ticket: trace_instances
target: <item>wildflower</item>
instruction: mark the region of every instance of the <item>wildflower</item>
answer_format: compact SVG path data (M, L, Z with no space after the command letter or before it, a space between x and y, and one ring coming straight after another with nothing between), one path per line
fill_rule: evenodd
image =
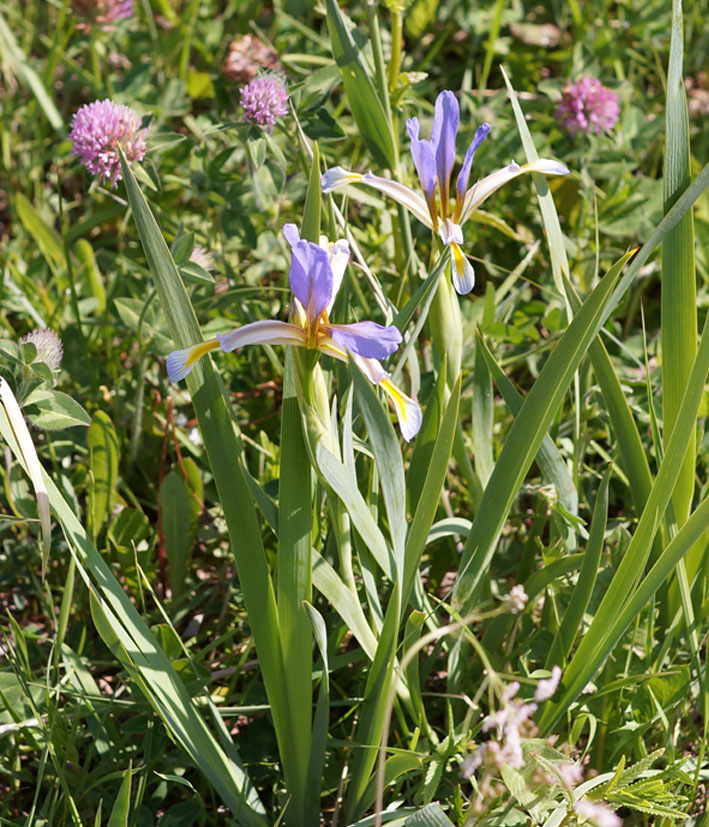
M470 292L474 285L474 269L459 247L463 242L462 226L485 199L507 182L523 173L534 171L552 175L564 175L569 171L562 163L545 159L521 166L514 162L468 187L474 154L490 133L490 125L484 122L478 129L466 153L455 183L455 203L452 213L450 208L451 190L450 179L455 160L455 143L459 122L459 104L453 92L444 90L436 100L431 140L419 139L420 126L417 117L407 120L407 128L411 141L410 148L424 196L400 183L368 173L362 174L349 172L340 167L327 170L322 177L323 192L330 192L346 185L360 183L370 186L388 195L408 209L417 218L439 236L452 252L452 277L455 288L460 295Z
M283 76L275 73L269 73L258 76L242 88L240 102L244 109L244 119L268 128L273 126L278 118L287 114L288 110L288 97Z
M502 705L497 711L489 714L482 721L482 731L487 732L495 727L498 737L504 738L501 745L497 742L491 741L486 744L486 757L498 767L508 766L518 768L524 766L521 737L530 737L536 734L536 727L530 719L537 710L537 705L533 703L526 703L521 700L513 700L519 688L519 682L513 682L505 690L502 695Z
M196 264L209 272L215 269L214 259L211 253L206 248L199 244L195 244L189 259L192 263Z
M535 701L539 703L548 700L553 696L557 689L561 678L562 672L558 665L554 665L552 669L550 678L542 680L537 685L534 695Z
M563 783L567 788L571 789L582 781L584 776L584 769L582 765L569 762L561 762L556 768L560 778Z
M82 106L74 115L69 137L73 142L73 154L79 157L90 173L94 174L114 187L121 178L121 168L118 147L120 146L129 164L133 161L141 161L147 150L145 138L147 130L141 128L141 117L128 106L116 104L107 99Z
M290 322L272 320L252 322L216 338L170 354L167 360L169 381L178 381L186 376L201 356L217 348L229 352L248 344L267 344L290 345L319 351L347 363L349 355L372 383L381 387L394 404L402 434L408 442L420 429L422 417L419 405L391 382L380 361L393 353L402 341L401 332L394 326L383 326L371 321L363 321L350 324L332 324L328 319L349 260L349 248L345 240L330 244L323 236L319 245L300 238L297 227L293 224L286 224L283 233L291 247L292 259L288 281L294 295Z
M569 85L562 91L562 99L555 114L572 137L581 132L595 132L610 131L615 125L619 116L619 103L617 94L602 85L598 79L584 76L573 85Z
M524 610L525 606L529 599L523 585L519 584L513 587L510 591L503 599L503 607L511 614L519 614Z
M131 17L133 13L133 0L74 0L74 12L85 19L78 24L78 28L84 31L89 29L94 25L105 31L110 30L117 21Z
M36 352L33 362L41 362L47 365L52 372L58 372L63 354L63 347L60 338L50 329L43 328L36 329L27 334L20 339L20 344L30 343L34 345Z
M598 827L622 827L622 819L603 803L593 802L585 798L574 803L574 810L581 820L590 820L595 823Z
M231 42L229 46L228 53L222 65L222 72L226 78L237 83L245 84L252 80L262 68L277 72L281 70L281 65L276 51L271 47L266 45L258 38L250 33Z

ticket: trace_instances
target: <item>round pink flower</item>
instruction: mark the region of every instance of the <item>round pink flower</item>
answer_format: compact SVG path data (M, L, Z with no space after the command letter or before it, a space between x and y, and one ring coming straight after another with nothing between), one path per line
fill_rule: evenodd
M128 106L116 104L107 99L84 105L75 113L72 123L72 128L69 136L73 143L73 154L79 157L90 173L97 175L113 187L121 178L121 168L118 147L120 146L129 164L134 160L141 161L147 150L145 138L147 130L142 128L140 116Z
M259 75L242 88L240 102L244 109L244 119L268 128L274 125L277 118L286 115L288 111L288 98L284 79L281 75L274 73Z
M619 103L617 94L602 85L598 79L585 76L573 85L569 85L563 90L561 102L555 114L572 137L580 132L595 132L610 131L615 125L619 116Z

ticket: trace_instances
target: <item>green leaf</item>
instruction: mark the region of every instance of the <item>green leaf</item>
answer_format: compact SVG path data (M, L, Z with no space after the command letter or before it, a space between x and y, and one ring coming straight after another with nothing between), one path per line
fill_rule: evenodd
M463 615L470 611L475 594L489 565L497 541L511 506L580 362L601 326L602 317L614 290L620 273L632 254L626 254L614 264L589 297L560 339L547 360L513 424L485 491L466 544L453 596L454 604Z
M78 426L89 427L91 420L90 416L80 404L63 392L37 389L30 394L24 402L23 409L28 419L38 428L49 430L58 430L64 428Z
M118 438L110 418L104 411L97 411L92 418L87 437L89 452L89 465L93 478L90 490L89 505L87 516L89 532L95 540L109 512L118 476L119 452Z
M132 760L124 773L122 782L108 821L108 827L127 827L130 810L131 781L132 773Z
M339 8L336 0L326 0L327 19L333 56L339 69L348 102L359 131L369 150L379 165L394 169L396 156L391 128L383 105L377 94L376 89L362 54L351 35L346 18Z
M170 471L163 479L159 495L164 545L169 567L169 580L173 597L177 597L184 591L187 572L187 563L191 546L191 516L190 495L182 477L174 471Z
M62 270L66 270L66 260L63 245L60 237L52 227L47 224L39 213L22 192L16 192L15 197L15 207L21 222L25 229L33 238L37 244L42 254L49 264Z
M405 822L405 827L453 827L453 823L445 814L441 807L437 802L433 802L424 807L416 813L408 817Z

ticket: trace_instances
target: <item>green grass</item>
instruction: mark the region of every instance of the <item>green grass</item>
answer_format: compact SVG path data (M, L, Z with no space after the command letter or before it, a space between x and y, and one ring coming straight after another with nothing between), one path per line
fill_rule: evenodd
M108 30L85 29L74 2L1 4L0 231L0 600L0 823L10 825L401 825L586 824L573 806L581 796L614 810L625 824L667 825L705 816L707 705L707 475L709 232L704 11L695 4L518 4L315 4L286 0L273 8L230 0L135 0L133 16ZM369 320L398 326L405 340L386 366L396 384L420 402L425 417L419 435L405 443L386 397L355 365L272 344L210 353L181 384L166 380L166 354L253 321L289 319L287 222L309 240L346 238L353 254L330 318L340 324ZM319 175L334 166L391 177L417 189L405 120L417 116L428 138L436 95L455 90L462 110L456 163L483 120L493 129L475 157L472 181L514 161L557 158L571 169L568 177L521 176L495 193L466 225L464 249L476 267L476 286L466 297L451 291L448 253L416 219L380 192L358 186L323 196ZM81 105L107 97L138 110L148 128L149 153L114 190L93 179L71 153L71 119ZM243 121L238 84L221 72L232 39L254 33L278 52L292 107L269 131ZM620 118L608 133L570 135L554 114L563 87L583 75L596 77L619 96ZM522 765L469 764L479 746L506 741L487 717L529 701L555 664L563 668L559 688L522 726ZM56 331L63 343L62 369L53 372L21 337L42 326ZM188 261L196 243L212 252L209 271ZM524 608L504 598L521 585L530 599ZM564 784L567 763L581 762L584 773Z

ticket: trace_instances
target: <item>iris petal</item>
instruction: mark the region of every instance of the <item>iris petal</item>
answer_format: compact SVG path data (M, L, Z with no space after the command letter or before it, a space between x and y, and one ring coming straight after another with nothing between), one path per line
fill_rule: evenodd
M417 118L411 118L405 123L410 137L410 149L422 188L428 202L434 197L436 182L436 163L432 144L428 141L419 139L420 126Z
M387 178L380 177L368 172L362 176L361 184L365 184L386 194L405 207L420 221L431 230L433 226L426 202L420 194L400 183Z
M289 323L275 320L264 320L250 323L225 334L221 334L217 337L218 345L224 352L230 352L245 345L254 344L264 344L306 346L306 332L301 328Z
M477 130L473 140L470 145L467 151L462 165L458 175L456 185L457 197L462 200L468 187L471 169L474 156L477 150L487 137L491 128L489 123L483 123Z
M460 115L458 102L453 92L447 90L440 93L436 99L431 141L435 154L440 197L442 202L443 218L447 217L448 202L450 189L450 176L455 160L455 144Z
M417 401L407 395L386 377L379 384L393 403L397 416L401 433L407 443L419 432L422 422L422 411Z
M392 354L402 342L401 332L394 325L385 327L371 321L363 321L345 325L323 325L321 329L327 332L337 346L346 351L348 350L363 357L381 360Z
M188 348L172 351L167 358L167 364L168 378L170 382L178 382L191 372L190 371L201 357L212 350L219 348L219 341L217 339L198 343Z
M358 183L362 178L361 174L350 172L339 166L326 170L326 172L321 176L321 185L323 193L328 193L350 184Z
M451 261L451 271L452 281L457 293L463 295L468 293L473 289L475 282L475 275L474 270L469 261L460 248L457 243L451 243L452 258Z
M292 246L292 259L289 274L289 283L292 291L302 304L305 309L309 328L315 330L320 316L333 298L333 276L328 253L316 244L305 240L301 240Z
M548 159L540 159L534 163L521 166L513 162L509 165L497 171L477 182L465 193L464 205L460 219L460 224L464 223L473 211L490 195L506 183L521 174L529 172L539 172L551 175L565 175L570 171L561 163Z

